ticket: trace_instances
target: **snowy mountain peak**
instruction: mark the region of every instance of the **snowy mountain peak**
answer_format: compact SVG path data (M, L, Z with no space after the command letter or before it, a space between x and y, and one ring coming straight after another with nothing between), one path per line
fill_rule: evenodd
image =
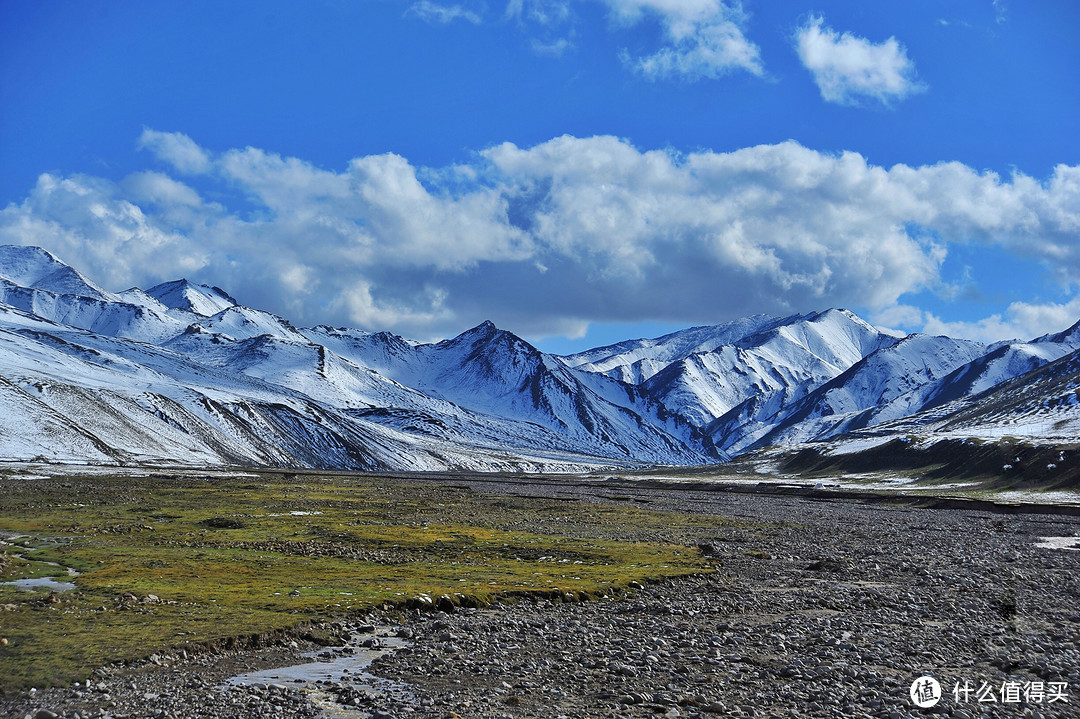
M872 335L879 335L881 331L850 310L842 308L831 308L809 316L807 321L814 324L842 328L848 331L854 330Z
M871 334L877 335L881 333L880 329L872 325L852 311L844 308L831 308L816 314L810 321L816 323L830 323L858 328L858 330Z
M485 321L451 339L437 343L434 347L445 350L454 347L467 347L472 355L489 351L492 347L499 346L515 354L539 355L540 353L532 345L508 331L500 329L490 320Z
M212 316L200 321L201 326L212 332L224 334L236 340L248 339L264 335L268 335L294 341L307 342L306 338L293 327L290 322L274 314L239 305L231 305Z
M171 309L138 287L133 287L116 294L120 301L134 305L155 310L162 313L166 313Z
M91 281L44 249L32 246L2 245L0 249L0 277L18 286L47 291L64 295L73 295L98 299L114 299L114 296Z
M480 324L463 332L449 341L453 342L462 341L473 342L490 340L503 332L491 320L485 320Z
M763 314L753 316L715 325L698 326L676 331L656 338L630 340L561 357L561 361L571 367L607 376L635 385L643 383L672 363L686 358L696 353L713 351L722 346L732 344L747 336L775 326L783 320Z
M1080 322L1078 322L1067 329L1057 333L1045 335L1034 340L1033 343L1058 343L1067 345L1080 347Z
M600 464L697 464L766 445L829 439L866 428L913 427L977 411L978 433L992 433L999 417L1025 416L1032 436L1062 435L1080 423L1075 387L1080 325L1035 341L985 348L977 343L916 335L901 339L841 308L781 318L762 315L554 358L488 320L441 343L421 344L386 333L322 326L299 330L280 316L240 305L222 289L181 280L112 295L42 249L0 246L0 459L47 457L65 461L164 462L363 468L548 470L569 471ZM1018 383L992 405L977 398L1016 379ZM1022 378L1042 377L1038 386Z
M158 284L145 292L168 307L192 312L205 317L210 317L239 304L236 300L223 290L217 287L191 283L186 278Z
M820 385L805 397L782 408L765 422L772 427L754 441L757 446L779 443L793 443L825 439L849 430L872 425L912 412L925 402L924 391L954 370L982 356L985 346L978 342L914 334L870 354L833 379Z
M740 348L754 351L785 362L790 362L796 357L803 354L836 369L835 375L873 352L896 343L899 338L880 331L850 311L831 309L820 312L791 316L742 339L736 344ZM801 364L805 365L805 360L796 360Z

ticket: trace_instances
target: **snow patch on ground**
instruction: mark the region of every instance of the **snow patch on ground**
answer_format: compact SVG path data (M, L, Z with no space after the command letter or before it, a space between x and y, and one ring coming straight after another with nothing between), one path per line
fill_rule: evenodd
M1076 551L1080 551L1080 537L1039 537L1040 541L1035 544L1036 548L1056 549L1060 549Z

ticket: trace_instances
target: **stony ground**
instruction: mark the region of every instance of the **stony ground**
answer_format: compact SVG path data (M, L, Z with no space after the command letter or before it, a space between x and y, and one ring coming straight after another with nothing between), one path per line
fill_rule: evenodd
M298 687L270 683L254 687L225 687L222 681L236 673L295 662L304 645L191 657L160 657L138 666L101 669L78 686L0 699L4 716L217 717L678 717L744 716L749 717L1080 717L1080 551L1038 548L1039 537L1080 535L1080 517L926 509L791 497L688 491L470 481L475 489L607 502L636 502L652 508L737 518L708 535L639 537L691 543L712 559L716 573L641 588L624 597L587 603L507 602L482 610L366 617L342 625L358 642L365 636L359 623L396 623L389 631L410 639L407 645L374 661L372 672L409 686L382 694L330 685L320 686L321 709ZM935 707L919 710L908 696L913 681L924 674L938 679L945 695Z

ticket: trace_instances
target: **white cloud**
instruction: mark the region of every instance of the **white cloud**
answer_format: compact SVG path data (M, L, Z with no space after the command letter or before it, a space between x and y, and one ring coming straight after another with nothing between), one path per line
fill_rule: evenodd
M504 13L504 19L516 22L528 33L533 35L528 42L534 54L558 58L575 48L577 17L571 7L570 0L509 0Z
M544 26L552 27L560 25L570 20L572 14L569 0L528 0L524 2L520 0L512 0L507 7L506 13L507 17L513 17L519 20L526 20Z
M332 309L343 309L352 322L363 327L395 327L406 326L431 328L442 321L452 319L452 313L442 306L446 294L438 289L428 288L423 292L425 303L407 305L377 300L373 295L373 288L371 283L361 280L344 289L336 298Z
M766 296L783 297L796 307L829 295L842 304L890 305L902 293L934 283L941 257L937 249L905 235L901 213L893 206L885 170L868 166L858 154L834 157L814 152L794 143L756 147L725 154L707 152L681 157L658 151L642 153L618 139L561 137L525 151L507 143L484 153L526 199L536 186L548 188L532 215L532 231L541 246L582 264L592 282L651 286L650 299L663 306L692 290L704 300L718 291L710 288L723 278L776 308Z
M185 276L222 287L245 303L275 311L306 325L325 322L391 330L413 337L445 336L488 318L523 334L543 335L592 321L710 322L758 312L789 312L836 306L869 308L879 322L915 327L915 310L904 307L905 294L941 288L940 268L952 243L981 242L1041 260L1067 285L1080 275L1080 167L1059 166L1043 183L1019 173L1007 179L953 162L921 167L871 165L859 153L825 154L792 142L744 148L730 153L643 151L616 137L561 137L525 149L508 143L479 152L469 164L445 168L417 168L402 156L390 154L357 157L339 171L251 147L212 155L194 146L209 162L195 185L159 172L138 172L118 183L85 176L42 176L25 201L0 210L0 242L43 245L113 290ZM1027 328L1026 337L1050 321L1019 303L1001 318L965 331L988 335L1004 331L992 323ZM1058 319L1080 309L1071 304L1043 310Z
M554 57L561 57L565 52L573 47L572 42L567 38L559 38L549 41L544 41L534 38L530 43L533 51L539 55L546 55Z
M211 159L209 154L186 135L178 132L171 133L156 131L145 127L137 143L138 149L148 149L160 159L170 164L181 173L188 174L201 174L207 172L211 165Z
M482 16L477 12L460 5L444 5L427 0L421 0L412 4L406 12L430 23L447 24L459 19L474 24L481 24Z
M1066 303L1033 304L1025 302L1016 302L1009 305L1004 312L971 322L947 322L930 313L925 314L924 332L976 340L990 343L999 341L1015 339L1027 341L1043 335L1060 332L1076 324L1080 317L1080 295Z
M748 19L738 0L599 0L608 10L614 29L625 29L650 20L658 24L663 43L655 52L635 57L626 49L619 55L625 65L650 80L675 79L691 80L714 79L732 72L745 71L758 76L765 74L758 46L746 37L745 30ZM540 33L530 41L533 52L558 57L575 46L577 16L569 0L508 0L503 16Z
M164 174L156 172L139 172L131 175L125 179L125 186L132 195L134 200L159 204L166 207L197 207L202 205L202 200L194 189Z
M336 207L338 212L344 211L350 194L348 178L340 174L320 169L298 158L286 158L251 147L240 150L231 150L222 154L216 165L217 173L228 180L266 208L279 216L307 212L330 205Z
M531 242L525 232L509 224L505 199L496 191L478 187L458 197L433 196L419 181L414 168L402 156L387 154L354 159L349 166L352 207L362 218L365 226L393 251L384 261L390 264L430 267L440 270L461 270L481 261L495 262L527 259L531 254Z
M922 328L925 323L925 316L923 310L910 305L898 304L875 312L871 319L877 326L896 331L912 331Z
M42 246L73 262L79 270L98 283L113 289L125 289L140 281L167 279L162 273L174 276L200 269L205 265L206 249L191 244L186 236L168 229L124 196L120 188L105 180L79 175L65 178L43 173L25 201L19 205L12 204L0 212L0 244L22 244Z
M765 74L759 48L745 36L743 29L746 23L746 16L738 4L730 5L721 0L604 0L617 24L635 25L648 15L659 20L668 44L652 54L635 59L624 53L624 61L649 79L682 78L692 80L716 78L733 71L743 70L759 76Z
M906 49L893 37L876 44L847 32L840 34L825 25L822 16L812 16L805 25L798 30L795 37L796 50L804 66L811 72L824 100L841 104L856 104L866 99L877 100L885 104L925 90L925 86L916 80L914 63L907 57Z
M992 4L995 16L995 22L1000 25L1008 21L1008 8L1005 0L993 0Z

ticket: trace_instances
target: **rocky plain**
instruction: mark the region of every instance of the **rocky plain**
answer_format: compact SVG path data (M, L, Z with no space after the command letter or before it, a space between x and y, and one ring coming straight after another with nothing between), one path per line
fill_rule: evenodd
M575 503L635 503L647 508L726 518L708 531L676 529L636 537L637 528L605 527L605 537L686 544L696 548L712 565L709 573L631 587L617 596L581 601L507 597L483 608L430 611L390 607L360 616L346 616L329 626L338 647L318 647L293 636L262 647L218 647L202 652L162 654L132 663L87 668L86 679L72 686L47 688L0 697L4 717L155 718L208 717L506 718L733 717L1080 717L1080 550L1080 515L967 508L929 509L898 502L871 502L815 496L716 491L701 487L643 487L633 483L509 482L473 477L453 480L476 491L566 499L565 525L573 527ZM237 680L240 675L307 662L328 662L367 651L374 658L369 667L333 680ZM927 688L924 676L937 680L936 694Z

